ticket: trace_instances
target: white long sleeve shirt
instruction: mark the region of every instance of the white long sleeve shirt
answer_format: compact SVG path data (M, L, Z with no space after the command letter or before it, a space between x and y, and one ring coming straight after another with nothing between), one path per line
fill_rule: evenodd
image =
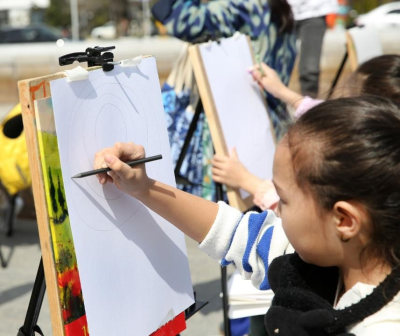
M325 15L333 13L337 13L338 9L338 0L288 0L288 2L291 6L295 21L302 20L317 17L325 16Z
M238 210L229 206L223 202L219 202L219 210L216 218L209 232L199 247L212 258L218 260L222 266L234 263L242 277L251 281L256 288L262 290L270 289L267 276L269 265L275 257L294 252L282 228L281 219L276 216L274 212L270 210L261 213L249 212L244 215ZM393 300L376 313L356 324L348 327L347 331L353 333L357 336L373 336L378 335L391 336L400 335L400 293L398 293ZM335 305L335 309L342 309L358 302L372 292L376 286L369 285L359 282L344 294Z

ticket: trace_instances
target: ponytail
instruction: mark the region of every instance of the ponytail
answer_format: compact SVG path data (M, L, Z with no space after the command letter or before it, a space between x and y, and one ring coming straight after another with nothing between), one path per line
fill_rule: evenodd
M288 33L292 33L294 26L294 20L292 11L290 6L286 0L268 0L271 12L271 21L275 23L279 28L279 34Z

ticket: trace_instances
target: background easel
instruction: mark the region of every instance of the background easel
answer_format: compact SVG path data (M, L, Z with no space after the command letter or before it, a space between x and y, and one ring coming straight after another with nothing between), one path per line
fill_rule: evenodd
M357 69L359 65L366 61L375 57L381 56L383 52L379 36L376 30L370 28L360 27L354 27L346 30L346 50L340 65L335 76L328 94L329 99L332 95L334 90L337 85L346 63L349 59L351 73Z
M201 113L205 111L210 128L213 146L218 153L227 155L227 147L221 127L216 107L213 98L207 76L206 75L203 62L201 58L198 46L201 43L213 41L219 43L219 38L209 36L201 40L197 41L193 46L189 47L190 60L194 71L200 95L199 100L194 110L194 114L189 127L176 164L175 170L175 174L177 182L183 184L191 184L187 177L181 175L181 168L183 163L193 135L197 128L197 124L200 118ZM225 335L231 336L230 323L228 315L229 301L227 286L227 272L226 267L221 267L221 279L224 325ZM228 199L231 205L243 211L250 209L253 205L252 201L252 197L242 198L237 190L228 188ZM224 200L223 188L221 184L216 183L216 201ZM248 46L250 50L252 60L254 65L254 58L249 40L247 37ZM267 111L265 102L263 99L263 110Z

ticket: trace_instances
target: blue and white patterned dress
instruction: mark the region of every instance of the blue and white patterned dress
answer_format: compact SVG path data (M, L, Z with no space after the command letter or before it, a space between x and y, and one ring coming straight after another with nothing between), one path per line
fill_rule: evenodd
M165 25L169 34L185 41L192 42L204 36L227 37L233 36L236 31L248 35L251 39L254 53L260 55L260 59L277 71L283 83L287 86L294 65L296 54L295 35L286 33L280 34L277 26L271 19L271 14L268 0L216 0L206 3L202 3L198 0L160 0L152 9L154 16ZM268 107L268 111L278 139L283 135L285 124L291 120L284 104L269 94L266 98ZM203 182L199 175L193 183L203 184L209 180L208 174L203 174ZM195 155L198 165L210 161L199 155ZM212 153L211 149L205 149L208 153ZM192 170L189 166L188 173ZM194 193L199 195L198 191Z

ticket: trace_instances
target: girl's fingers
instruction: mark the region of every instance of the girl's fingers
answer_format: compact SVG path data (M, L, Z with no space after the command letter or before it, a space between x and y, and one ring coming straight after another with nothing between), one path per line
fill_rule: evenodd
M255 80L261 85L262 80L267 76L265 75L263 76L259 70L257 70L253 72L253 76L254 80Z
M258 70L259 68L260 67L256 64L254 64L254 65L249 68L248 67L248 72L251 73L254 71Z
M212 167L219 169L222 169L224 165L224 162L220 162L212 160Z
M226 161L226 156L217 154L214 155L212 160L216 162L221 162Z
M233 147L230 152L230 157L236 160L239 160L237 153L237 151L235 147Z
M109 154L108 154L104 156L104 158L105 162L109 168L111 168L114 173L120 178L126 180L130 178L132 174L132 170L130 166L123 162L117 157L113 155Z
M212 166L222 169L225 165L228 162L229 158L225 156L220 156L214 155L213 159L211 161Z
M107 178L107 182L112 183L114 183L114 179L119 177L112 171L110 171L109 173L108 171Z
M118 142L112 147L108 148L96 153L95 157L94 168L96 169L109 167L113 169L106 161L105 158L107 156L115 158L112 160L114 169L119 169L121 174L133 173L126 168L131 168L125 164L123 165L119 164L129 160L133 160L145 157L145 152L143 146L137 145L133 143L122 143ZM108 182L113 182L112 176L103 173L96 176L101 184L105 184ZM121 169L124 167L124 170Z
M126 160L133 160L143 158L145 157L144 149L143 146L137 145L131 142L129 143L124 143L118 142L113 146L114 155L118 157L119 158L123 158Z
M259 81L261 78L261 74L258 70L254 70L252 73L253 79L257 81Z
M216 175L213 174L212 177L213 180L218 183L223 183L223 180L220 176Z
M95 156L94 169L107 168L107 166L104 162L104 160L101 154L101 152L98 153L97 152ZM102 174L97 174L96 176L101 184L105 184L107 181L107 174L105 173L100 173Z
M262 62L261 67L265 73L269 73L267 72L272 71L274 70L266 64L264 62L263 64Z
M214 177L215 176L223 176L224 171L221 169L214 167L213 166L211 170Z

